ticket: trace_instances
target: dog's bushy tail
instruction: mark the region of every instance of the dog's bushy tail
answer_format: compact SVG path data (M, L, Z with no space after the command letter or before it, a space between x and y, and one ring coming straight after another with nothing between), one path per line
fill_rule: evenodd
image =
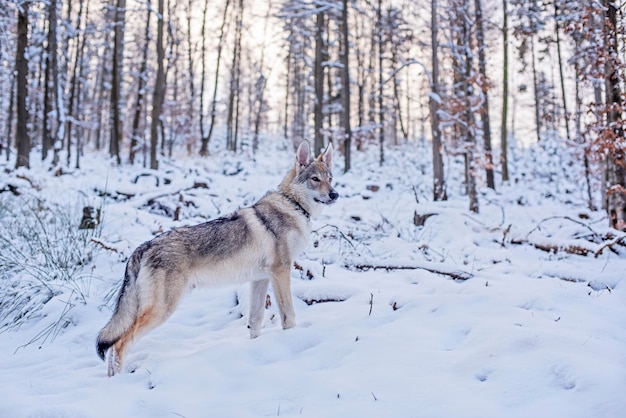
M103 361L109 348L115 344L132 326L138 314L139 309L138 302L138 292L136 283L140 268L141 258L143 252L138 248L131 256L127 264L125 272L125 278L119 293L115 310L111 318L98 334L96 345L97 354Z

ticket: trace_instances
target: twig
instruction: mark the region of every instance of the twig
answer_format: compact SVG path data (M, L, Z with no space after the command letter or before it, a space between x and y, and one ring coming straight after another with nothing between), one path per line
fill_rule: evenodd
M370 299L369 303L370 307L368 316L371 316L372 311L373 307L373 293L370 294Z
M400 266L384 265L362 264L358 264L350 266L346 264L345 267L348 268L352 267L357 270L363 271L372 270L379 270L383 269L388 271L399 270L425 270L435 274L439 274L450 277L455 280L464 281L469 279L473 277L471 273L463 271L458 271L454 272L444 271L430 267L422 266Z
M545 222L556 219L565 219L582 226L586 228L595 236L599 236L599 234L595 231L587 224L567 216L553 216L544 219L538 223L535 227L528 232L525 238L526 241L530 235L537 230L540 229L541 225Z
M626 241L626 235L621 235L605 243L598 248L594 254L595 258L599 257L606 248L611 248L615 245L621 244L625 239Z
M112 246L97 238L93 237L92 236L91 241L105 249L111 251L116 252L114 253L119 253L119 250L116 248Z

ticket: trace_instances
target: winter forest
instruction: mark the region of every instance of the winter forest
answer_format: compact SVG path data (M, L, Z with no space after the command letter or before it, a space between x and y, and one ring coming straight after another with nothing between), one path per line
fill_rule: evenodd
M618 418L626 408L626 280L626 21L624 2L597 0L0 0L0 372L16 384L1 387L0 417L201 416L595 417ZM172 319L133 347L126 373L108 380L94 350L95 335L110 316L129 256L136 246L171 228L204 222L252 204L277 185L293 163L295 149L306 139L316 156L333 143L335 184L341 198L313 223L312 243L295 261L291 275L298 327L283 332L270 290L261 338L246 338L248 289L244 286L192 292Z

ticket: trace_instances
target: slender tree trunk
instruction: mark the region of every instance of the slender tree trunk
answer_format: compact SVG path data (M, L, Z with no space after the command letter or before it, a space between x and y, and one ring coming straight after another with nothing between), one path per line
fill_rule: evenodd
M503 0L503 94L501 130L501 153L502 175L502 182L509 182L508 157L508 138L507 125L508 121L509 85L509 78L508 35L508 12L507 10L508 0Z
M471 84L472 72L472 51L470 45L470 30L467 17L467 12L464 7L460 15L462 28L463 46L464 75L462 84L465 112L464 120L465 124L464 128L465 138L465 164L467 184L467 190L469 201L469 210L475 213L479 212L478 196L476 186L476 177L474 155L476 144L474 116L471 104L472 88ZM467 7L467 2L463 4Z
M624 135L621 123L623 105L619 71L619 62L617 10L615 3L608 0L604 0L604 5L606 9L605 30L605 40L607 47L608 59L605 67L606 75L606 100L609 111L607 117L607 129L613 137L608 141L615 145ZM614 146L610 151L607 161L608 193L608 211L610 226L621 231L626 231L626 155L623 149Z
M150 39L150 32L151 2L148 0L147 5L147 10L146 23L144 37L144 46L142 59L139 74L137 94L135 105L135 110L133 120L131 141L129 149L129 164L134 164L140 138L142 143L145 141L141 132L140 127L142 108L144 104L147 78L148 78L147 69L148 54Z
M10 161L11 151L11 144L13 120L14 107L16 86L15 85L15 76L11 75L9 84L10 88L10 93L9 106L7 120L6 146L5 155L7 162Z
M190 102L188 120L191 125L194 118L194 111L196 104L196 92L195 83L194 66L191 22L192 13L191 13L193 1L189 0L188 2L187 19L188 57L187 55L188 67L189 86ZM203 110L201 105L199 114L202 115ZM203 18L206 17L203 10ZM203 117L201 116L201 126ZM175 84L177 85L177 80L175 80ZM201 138L203 133L201 130ZM204 78L201 82L204 83ZM208 0L205 2L208 3ZM204 20L203 25L204 27ZM203 37L204 39L204 32Z
M319 11L316 17L315 53L314 72L315 103L314 108L314 155L317 155L324 147L322 132L323 124L324 79L324 69L323 65L324 55L324 44L325 12Z
M554 10L555 26L557 49L558 64L559 68L560 80L561 93L562 97L563 108L565 115L565 121L566 135L568 140L572 139L570 135L569 120L569 115L567 105L565 86L564 81L563 64L561 48L560 32L559 21L559 17L558 0L554 0Z
M71 156L71 140L72 126L74 123L74 106L76 98L77 85L78 83L77 79L78 69L80 65L81 38L80 33L80 29L82 21L83 9L84 0L79 0L79 10L78 12L76 29L78 33L76 36L76 46L75 59L70 80L69 88L70 94L68 105L68 117L66 121L65 135L67 166L70 166Z
M223 42L225 33L225 27L227 20L227 14L230 0L226 0L224 10L217 50L215 77L211 105L209 132L205 138L203 135L200 153L201 156L208 156L208 145L213 133L215 121L217 101L216 100L219 77L219 71L221 59L221 54L223 46ZM203 61L204 63L204 56Z
M48 28L47 41L46 67L45 72L43 128L42 149L42 159L45 160L49 152L52 148L54 140L53 125L52 119L54 107L56 100L56 84L58 83L57 52L57 26L58 22L57 11L57 0L50 0L48 7L48 18L49 24Z
M286 70L285 99L284 116L283 114L284 121L283 134L285 139L289 138L288 137L288 129L290 96L291 79L292 67L292 51L293 47L290 43L286 60L287 67Z
M209 5L209 0L205 0L202 16L201 37L201 69L200 92L200 98L199 121L201 137L201 148L199 153L202 157L208 155L208 139L205 144L205 140L204 107L204 97L206 73L206 18Z
M17 151L16 168L23 167L29 167L30 163L29 157L31 144L27 126L29 115L26 103L26 99L28 95L27 77L28 75L28 60L26 53L28 46L28 40L29 12L30 2L23 2L18 8L17 36L16 57L15 67L16 79L17 122L16 129L16 145Z
M542 139L540 135L542 126L540 116L540 108L538 86L535 53L535 45L534 36L530 36L531 48L532 72L534 93L535 115L535 120L537 140L538 142Z
M343 41L341 62L342 60L342 85L343 123L342 123L344 135L344 172L349 172L351 165L351 134L350 115L350 81L349 52L350 48L348 24L348 10L349 5L348 0L343 0L342 19L342 35Z
M265 56L267 37L267 25L269 21L271 10L271 4L268 5L264 21L264 26L263 43L261 53L259 68L259 76L257 79L255 91L255 98L256 106L254 118L254 128L252 144L253 153L257 152L259 144L259 135L260 125L264 107L264 96L267 80L263 73L265 69Z
M165 88L164 55L163 36L164 14L164 0L158 0L158 15L156 48L157 56L157 71L155 84L152 104L151 125L151 139L150 162L150 168L155 170L158 169L158 163L157 152L159 141L159 130L161 121L162 107L164 98Z
M382 17L382 0L378 0L377 15L377 22L376 26L378 33L377 39L378 43L378 87L378 105L379 141L380 153L379 162L382 167L384 160L384 120L383 97L383 50Z
M81 121L81 116L83 112L81 108L81 101L83 93L83 87L84 73L86 65L83 61L87 35L87 27L89 20L89 0L86 0L85 9L85 27L83 30L81 38L80 47L78 50L78 61L80 65L77 77L79 78L76 87L76 105L77 113L74 119L76 125L75 130L75 145L76 161L75 168L80 169L80 159L84 142L83 127Z
M483 87L482 91L483 97L483 104L480 114L481 122L481 126L483 133L483 143L487 166L486 169L486 177L487 187L495 190L491 137L490 119L489 108L489 95L487 89ZM483 83L486 83L488 79L486 67L485 44L484 38L483 19L482 4L481 0L475 0L476 24L476 36L478 51L478 63L479 71Z
M442 201L447 200L447 196L444 173L444 166L442 154L442 138L439 120L439 107L441 99L439 95L439 64L438 51L439 47L438 36L438 22L437 18L438 14L437 0L432 0L431 7L431 35L432 57L432 69L431 92L429 100L431 121L432 137L433 171L433 201Z
M110 142L109 151L110 155L116 159L117 164L121 164L120 150L123 134L123 130L121 112L121 83L123 63L124 34L125 16L126 0L117 0L115 15L114 44L113 57L110 112L111 116Z
M235 41L231 66L231 73L227 120L227 148L232 151L236 151L237 147L238 121L238 112L240 92L240 67L242 22L243 6L243 0L239 0L236 20Z

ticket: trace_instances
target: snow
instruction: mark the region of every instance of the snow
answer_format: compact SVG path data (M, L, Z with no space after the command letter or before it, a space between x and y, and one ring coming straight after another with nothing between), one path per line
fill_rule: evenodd
M81 170L55 177L33 157L33 169L1 175L0 188L15 185L24 195L0 194L0 206L34 197L65 207L79 218L84 205L103 209L98 239L76 292L65 289L19 327L0 333L0 418L146 417L251 417L274 416L333 417L623 417L626 410L626 250L618 246L594 256L609 231L604 213L586 210L582 182L559 177L558 190L539 172L523 171L527 160L517 161L516 182L493 191L481 190L480 214L469 213L467 197L459 194L458 167L448 161L449 202L431 202L428 150L411 145L386 150L386 164L379 168L375 153L354 153L353 172L343 175L337 162L335 179L341 199L314 222L310 246L296 261L299 267L291 272L298 327L283 331L275 302L267 310L261 337L250 341L247 328L247 285L197 290L188 295L170 320L135 343L128 356L125 372L110 379L95 352L95 335L109 319L126 260L136 245L171 227L201 222L252 203L279 182L294 157L286 147L271 146L254 157L217 152L207 159L190 158L162 163L158 173L136 167L118 167L99 154L84 155ZM535 248L539 245L581 246L590 250L586 256ZM413 213L433 213L421 228L413 225ZM44 338L35 338L63 316L62 326ZM162 213L180 206L178 222ZM26 280L24 272L15 272L14 282ZM462 275L455 281L450 273Z

